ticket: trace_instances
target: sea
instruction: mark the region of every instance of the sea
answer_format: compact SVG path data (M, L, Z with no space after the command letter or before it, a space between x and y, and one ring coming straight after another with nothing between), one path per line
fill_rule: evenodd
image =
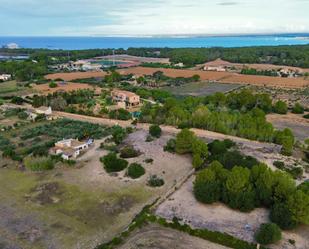
M309 34L283 34L281 35L265 35L219 36L201 36L151 37L7 37L0 37L0 47L6 46L7 44L16 43L19 47L24 48L60 49L69 50L95 49L98 48L112 48L117 49L121 48L126 49L130 47L149 47L160 48L164 47L177 48L189 47L193 48L202 47L239 47L262 46L296 45L300 45L309 44Z

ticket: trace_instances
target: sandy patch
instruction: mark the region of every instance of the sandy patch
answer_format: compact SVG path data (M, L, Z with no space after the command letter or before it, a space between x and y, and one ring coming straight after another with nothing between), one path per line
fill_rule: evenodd
M192 191L194 177L192 177L178 190L167 200L158 207L155 214L170 220L175 216L179 218L184 222L195 228L204 228L227 233L239 238L250 242L254 241L254 234L260 225L261 224L269 221L268 217L269 211L263 208L258 208L249 213L244 213L234 210L233 210L222 204L218 203L210 205L205 205L198 202L195 199ZM309 226L300 228L296 231L288 232L284 232L282 241L275 245L271 246L272 249L281 249L283 248L290 249L294 248L305 249L309 248L309 243L308 239L309 231ZM288 241L290 239L294 239L296 242L296 247L292 246Z

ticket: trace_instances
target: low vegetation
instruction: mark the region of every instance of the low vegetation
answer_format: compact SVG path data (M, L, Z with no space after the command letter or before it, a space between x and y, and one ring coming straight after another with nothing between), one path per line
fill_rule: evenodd
M160 187L164 185L164 180L156 175L151 175L148 180L147 184L151 187Z
M105 170L109 173L115 172L119 172L123 170L128 167L128 163L126 160L118 158L116 153L112 152L107 155L99 159L101 160L101 161L104 165Z
M133 179L136 179L140 177L145 174L145 169L142 167L143 166L137 163L133 163L128 167L127 174L127 175Z
M54 162L48 157L25 157L23 161L26 168L32 171L39 171L50 170L54 168Z
M281 230L276 224L272 223L263 223L265 224L261 224L261 225L255 236L256 241L261 244L266 245L270 244L275 243L281 240L282 236L281 234Z

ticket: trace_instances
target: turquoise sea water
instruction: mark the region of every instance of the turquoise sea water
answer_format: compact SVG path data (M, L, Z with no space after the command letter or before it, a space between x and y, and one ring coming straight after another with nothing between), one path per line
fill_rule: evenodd
M123 48L125 49L129 47L169 47L173 48L188 47L234 47L257 46L288 45L309 44L309 34L302 34L292 35L256 35L246 36L196 37L158 37L144 38L122 37L0 37L0 47L4 46L10 43L17 43L20 47L27 48L67 49L84 49L107 48Z

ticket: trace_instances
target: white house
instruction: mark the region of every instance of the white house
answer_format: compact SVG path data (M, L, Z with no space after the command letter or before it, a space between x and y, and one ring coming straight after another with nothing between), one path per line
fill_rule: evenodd
M11 79L13 77L9 74L1 74L0 77L0 81L7 81Z
M50 150L52 154L61 155L62 158L66 160L74 159L78 157L82 151L83 151L89 148L89 147L93 142L92 138L84 142L81 142L76 139L63 139L63 140L56 142L54 147Z

